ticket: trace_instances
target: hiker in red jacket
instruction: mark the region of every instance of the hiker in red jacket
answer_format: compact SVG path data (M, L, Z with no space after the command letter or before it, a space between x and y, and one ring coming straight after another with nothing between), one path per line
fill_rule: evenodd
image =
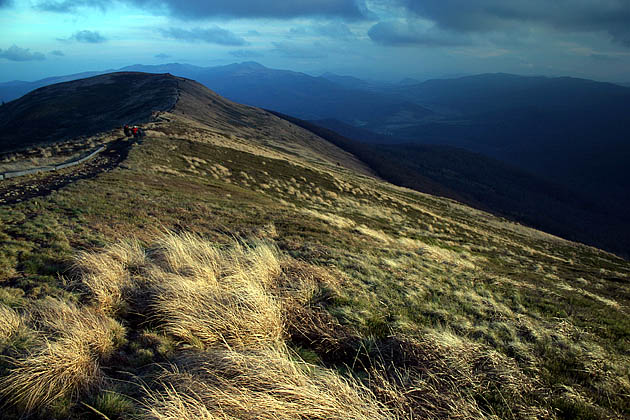
M132 129L132 133L134 137L134 138L138 138L139 136L139 131L140 131L138 127L136 126L135 125Z

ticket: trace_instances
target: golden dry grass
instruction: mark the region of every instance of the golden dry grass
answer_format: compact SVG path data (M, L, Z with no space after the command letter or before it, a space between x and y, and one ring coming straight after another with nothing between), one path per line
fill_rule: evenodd
M268 243L259 243L252 246L236 243L229 248L222 249L194 235L185 233L180 235L164 234L148 252L148 256L136 241L123 242L112 246L99 253L82 253L75 264L81 282L91 298L102 311L115 312L118 307L134 304L133 300L144 294L143 301L148 302L151 317L161 323L166 332L190 344L209 345L219 342L225 342L231 345L249 345L276 341L282 336L282 324L279 305L273 296L267 291L281 271L276 249Z
M11 337L15 333L18 331L22 322L21 316L14 310L6 305L0 304L0 340L7 339Z
M156 419L175 418L184 414L203 414L207 418L288 420L293 419L352 419L356 420L371 419L377 420L392 418L385 407L376 400L369 390L352 380L342 378L334 372L294 360L284 346L253 351L236 351L230 348L218 348L202 353L190 354L179 359L161 379L163 391L148 390L147 409Z
M34 303L31 309L31 322L34 328L41 333L45 333L48 338L66 339L81 344L87 348L99 358L106 358L110 356L116 346L124 340L125 329L117 321L90 307L80 307L75 304L51 298L47 298L42 301Z
M93 256L83 255L76 267L84 269L83 275L95 300L110 289L92 279L96 269L87 262L119 262L108 276L126 287L137 288L133 293L116 293L120 299L145 293L147 315L168 335L180 340L180 346L166 371L153 386L144 388L146 393L144 414L145 418L170 419L204 418L209 419L382 419L389 418L387 409L376 400L369 389L352 379L343 378L333 371L307 364L288 350L284 340L288 307L307 304L321 285L334 289L338 281L324 270L282 256L272 243L256 242L250 246L238 241L226 247L220 247L191 234L164 234L147 252L136 252L134 242L122 243ZM128 273L128 256L147 256L136 260L138 277Z
M103 379L100 362L107 359L124 338L124 329L118 322L91 308L80 308L73 304L49 298L32 305L30 317L30 327L38 332L38 344L32 349L21 357L11 359L12 365L9 375L0 379L0 393L6 400L27 412L47 406L61 398L75 398L80 394L98 385Z
M15 360L9 376L2 378L0 385L0 392L7 401L19 407L26 412L45 407L58 399L68 397L74 399L81 393L93 388L102 380L103 376L96 356L84 342L78 342L68 337L55 342L46 342L38 349L24 358Z
M229 283L210 283L200 279L193 279L180 276L165 276L156 288L157 294L152 306L155 317L168 333L191 344L198 344L199 340L204 346L224 342L236 346L255 346L279 339L283 333L279 307L272 297L265 293L258 284L237 284L232 288Z
M146 255L138 240L129 240L111 246L102 252L80 252L75 259L74 269L81 277L80 284L90 295L95 305L101 310L108 313L113 313L119 310L125 301L125 297L133 286L132 274L146 264Z
M282 334L282 323L279 304L268 291L272 281L281 271L275 248L262 243L250 248L240 243L227 250L221 250L193 235L179 235L166 235L159 241L151 256L157 264L151 269L151 279L155 292L151 307L155 318L161 322L168 333L192 344L212 345L216 343L227 343L238 346L255 346L279 340Z

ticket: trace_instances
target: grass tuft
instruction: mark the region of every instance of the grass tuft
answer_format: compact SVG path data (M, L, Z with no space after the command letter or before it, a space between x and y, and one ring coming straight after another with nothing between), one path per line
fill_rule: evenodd
M81 394L97 387L102 381L104 376L100 367L101 362L108 359L116 348L124 341L124 329L118 322L90 308L80 308L73 304L50 298L34 304L30 311L30 327L38 331L40 336L39 343L20 357L12 358L9 374L0 379L0 393L6 401L27 412L44 408L50 408L54 403L66 398L75 399Z
M22 319L19 313L14 310L6 305L0 304L0 340L5 340L10 338L14 333L18 332L22 323Z
M376 420L393 418L385 407L376 400L369 390L353 380L343 378L333 372L304 363L289 353L284 346L251 351L238 351L228 348L219 348L200 353L192 353L179 359L162 377L163 391L148 390L147 410L153 413L154 418L175 418L182 415L182 407L192 414L203 414L202 418L259 419L353 419L357 420L370 419Z
M22 359L16 359L9 375L3 378L0 384L0 392L8 402L27 412L46 407L58 400L65 398L75 399L80 394L93 388L102 381L103 376L96 356L85 343L76 341L69 336L61 340L53 342L46 342L36 350Z
M159 264L151 273L155 294L151 307L155 317L161 322L167 332L191 344L212 345L218 343L227 343L233 346L258 346L280 340L283 332L282 319L278 302L268 291L272 281L281 271L276 250L270 245L262 243L252 247L240 244L228 250L221 250L192 235L169 235L160 241L160 245L153 255Z
M80 252L75 259L74 269L81 277L81 284L91 297L98 308L107 313L115 313L123 309L126 296L132 287L133 275L146 264L146 257L143 248L137 240L129 240L110 246L102 252Z

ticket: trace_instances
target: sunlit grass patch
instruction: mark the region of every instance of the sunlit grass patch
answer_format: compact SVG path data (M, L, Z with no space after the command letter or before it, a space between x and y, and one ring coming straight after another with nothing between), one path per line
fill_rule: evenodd
M18 312L7 306L0 303L0 340L5 340L11 337L15 333L17 332L23 323L22 318Z
M72 304L52 299L47 299L33 306L30 311L28 327L34 330L37 340L33 347L11 359L8 375L0 378L0 393L5 400L27 412L47 408L62 399L75 400L81 395L97 387L102 382L104 375L101 369L101 362L108 359L116 348L124 341L124 328L114 320L89 308L80 308Z
M309 365L297 359L284 347L239 352L229 348L221 348L184 356L161 377L163 391L147 390L146 410L155 418L174 418L178 416L201 416L205 418L270 419L293 419L297 418L320 419L386 419L391 418L384 406L380 404L367 388L350 379L343 379L332 371Z

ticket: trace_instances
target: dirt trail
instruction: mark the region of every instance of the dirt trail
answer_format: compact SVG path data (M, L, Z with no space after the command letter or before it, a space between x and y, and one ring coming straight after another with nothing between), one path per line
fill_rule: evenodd
M103 172L109 171L119 165L127 156L131 147L136 142L132 139L128 140L124 137L107 144L105 150L93 158L79 165L59 171L48 172L0 181L0 205L9 205L37 197L49 195L51 191L58 190L71 183L81 179L92 178Z

